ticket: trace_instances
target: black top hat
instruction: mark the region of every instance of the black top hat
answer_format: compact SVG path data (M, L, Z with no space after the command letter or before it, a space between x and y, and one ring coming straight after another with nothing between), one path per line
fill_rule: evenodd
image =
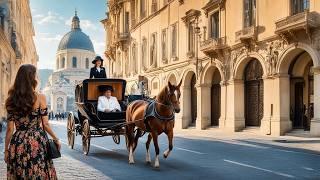
M104 60L100 57L100 56L96 56L94 60L92 62L93 64L97 63L95 62L99 60L102 61Z
M104 92L110 90L112 93L114 91L112 86L108 85L102 85L98 86L98 88L100 92Z

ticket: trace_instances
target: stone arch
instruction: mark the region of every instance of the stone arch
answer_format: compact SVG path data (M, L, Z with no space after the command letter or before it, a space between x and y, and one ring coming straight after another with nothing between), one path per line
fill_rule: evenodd
M289 125L285 128L280 129L281 135L293 128L302 128L305 130L311 130L313 125L311 120L317 112L316 113L316 109L317 101L314 101L317 93L316 87L318 86L314 80L316 74L312 73L311 67L319 67L319 53L309 45L302 43L298 43L296 44L290 44L279 56L279 61L277 65L277 72L282 76L285 82L280 84L280 92L289 92L283 99L283 104L280 108L286 118Z
M166 83L170 82L172 84L177 85L177 83L178 83L176 74L172 73L170 73L167 77Z
M320 65L319 61L320 59L320 54L310 46L306 44L302 43L298 43L296 44L292 44L287 47L279 56L279 61L277 65L277 72L280 74L287 74L288 72L289 67L293 60L295 56L296 56L304 51L306 51L310 56L313 62L313 64L316 68L317 67Z
M235 63L234 70L233 75L234 73L234 79L243 79L244 71L247 65L251 60L256 59L259 61L262 67L263 71L263 76L266 76L267 74L265 63L263 56L257 53L250 53L247 55L243 54L238 58L239 60Z
M219 124L221 113L222 108L221 107L221 96L222 98L221 89L221 81L222 83L224 77L220 67L214 63L210 63L205 66L200 82L201 82L201 96L205 96L207 98L202 98L200 104L201 102L202 115L201 113L202 120L203 118L201 128L205 128L209 126L219 126Z
M207 63L203 69L203 73L202 71L200 78L200 83L203 84L208 84L208 79L210 82L210 80L209 76L212 75L213 71L218 70L220 74L221 78L221 81L224 81L225 80L225 76L221 68L221 64L220 66L218 63L212 62L214 63Z

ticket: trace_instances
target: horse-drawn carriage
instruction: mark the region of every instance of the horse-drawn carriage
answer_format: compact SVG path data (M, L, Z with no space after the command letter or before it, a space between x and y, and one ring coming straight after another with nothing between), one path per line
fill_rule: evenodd
M148 136L146 144L146 162L151 163L149 147L151 141L153 139L156 153L155 167L159 167L159 153L158 136L164 132L168 137L169 148L164 153L164 157L167 158L173 147L172 143L175 114L180 112L180 92L181 80L178 85L174 85L169 82L159 93L154 99L147 98L142 95L125 97L126 81L121 79L87 79L76 86L75 95L75 99L77 108L77 112L73 113L69 113L67 127L68 144L72 149L74 146L75 135L82 134L82 141L83 151L86 156L89 152L91 138L95 137L112 136L115 143L120 144L120 135L124 135L129 155L129 164L134 163L133 154L137 146L139 138L147 132ZM121 107L121 112L110 112L104 113L102 117L97 109L98 99L102 94L99 90L99 86L111 85L114 90L112 96L116 97Z
M70 112L68 116L67 127L68 144L73 150L74 144L75 136L80 134L82 137L83 152L87 155L89 153L90 145L90 141L92 137L112 136L113 140L116 144L120 144L120 135L125 135L126 108L129 101L142 98L142 96L130 96L129 98L125 96L126 81L121 79L86 79L81 83L76 86L75 93L75 103L77 111L73 112ZM105 113L102 117L101 112L98 112L97 108L98 98L101 94L98 87L108 85L113 87L114 91L112 96L116 97L121 107L121 112L111 112Z

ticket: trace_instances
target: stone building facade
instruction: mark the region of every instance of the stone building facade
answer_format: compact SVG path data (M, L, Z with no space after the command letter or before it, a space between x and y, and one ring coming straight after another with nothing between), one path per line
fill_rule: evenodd
M109 72L111 77L122 77L128 80L127 94L135 89L138 75L142 75L148 79L148 87L151 95L156 95L160 89L169 81L176 83L182 79L182 111L176 116L176 128L185 128L194 126L198 129L206 129L213 126L226 131L240 131L252 127L262 134L268 134L276 136L283 135L293 129L304 129L312 135L320 136L320 13L320 0L284 0L278 1L268 0L122 0L108 0L107 18L102 21L106 30L106 49L105 54L108 60Z
M95 58L95 53L92 41L81 29L80 24L80 19L75 11L75 16L73 17L70 31L64 35L59 44L58 49L56 55L56 66L53 73L49 78L46 86L43 90L44 94L46 95L49 109L55 114L68 112L74 110L75 86L83 80L89 78L90 67L92 66L91 61Z
M18 69L21 64L32 64L37 65L38 57L33 39L34 35L34 31L30 7L29 0L1 0L0 3L0 116L0 120L6 116L4 104L7 97L7 94L11 84L13 83L16 73Z

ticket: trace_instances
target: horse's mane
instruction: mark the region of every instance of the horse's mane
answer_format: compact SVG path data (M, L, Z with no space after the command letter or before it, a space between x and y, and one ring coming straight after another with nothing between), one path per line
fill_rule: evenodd
M166 96L168 93L168 85L167 85L163 88L162 89L158 94L156 97L156 99L158 102L162 102L166 101L166 97L168 96Z

